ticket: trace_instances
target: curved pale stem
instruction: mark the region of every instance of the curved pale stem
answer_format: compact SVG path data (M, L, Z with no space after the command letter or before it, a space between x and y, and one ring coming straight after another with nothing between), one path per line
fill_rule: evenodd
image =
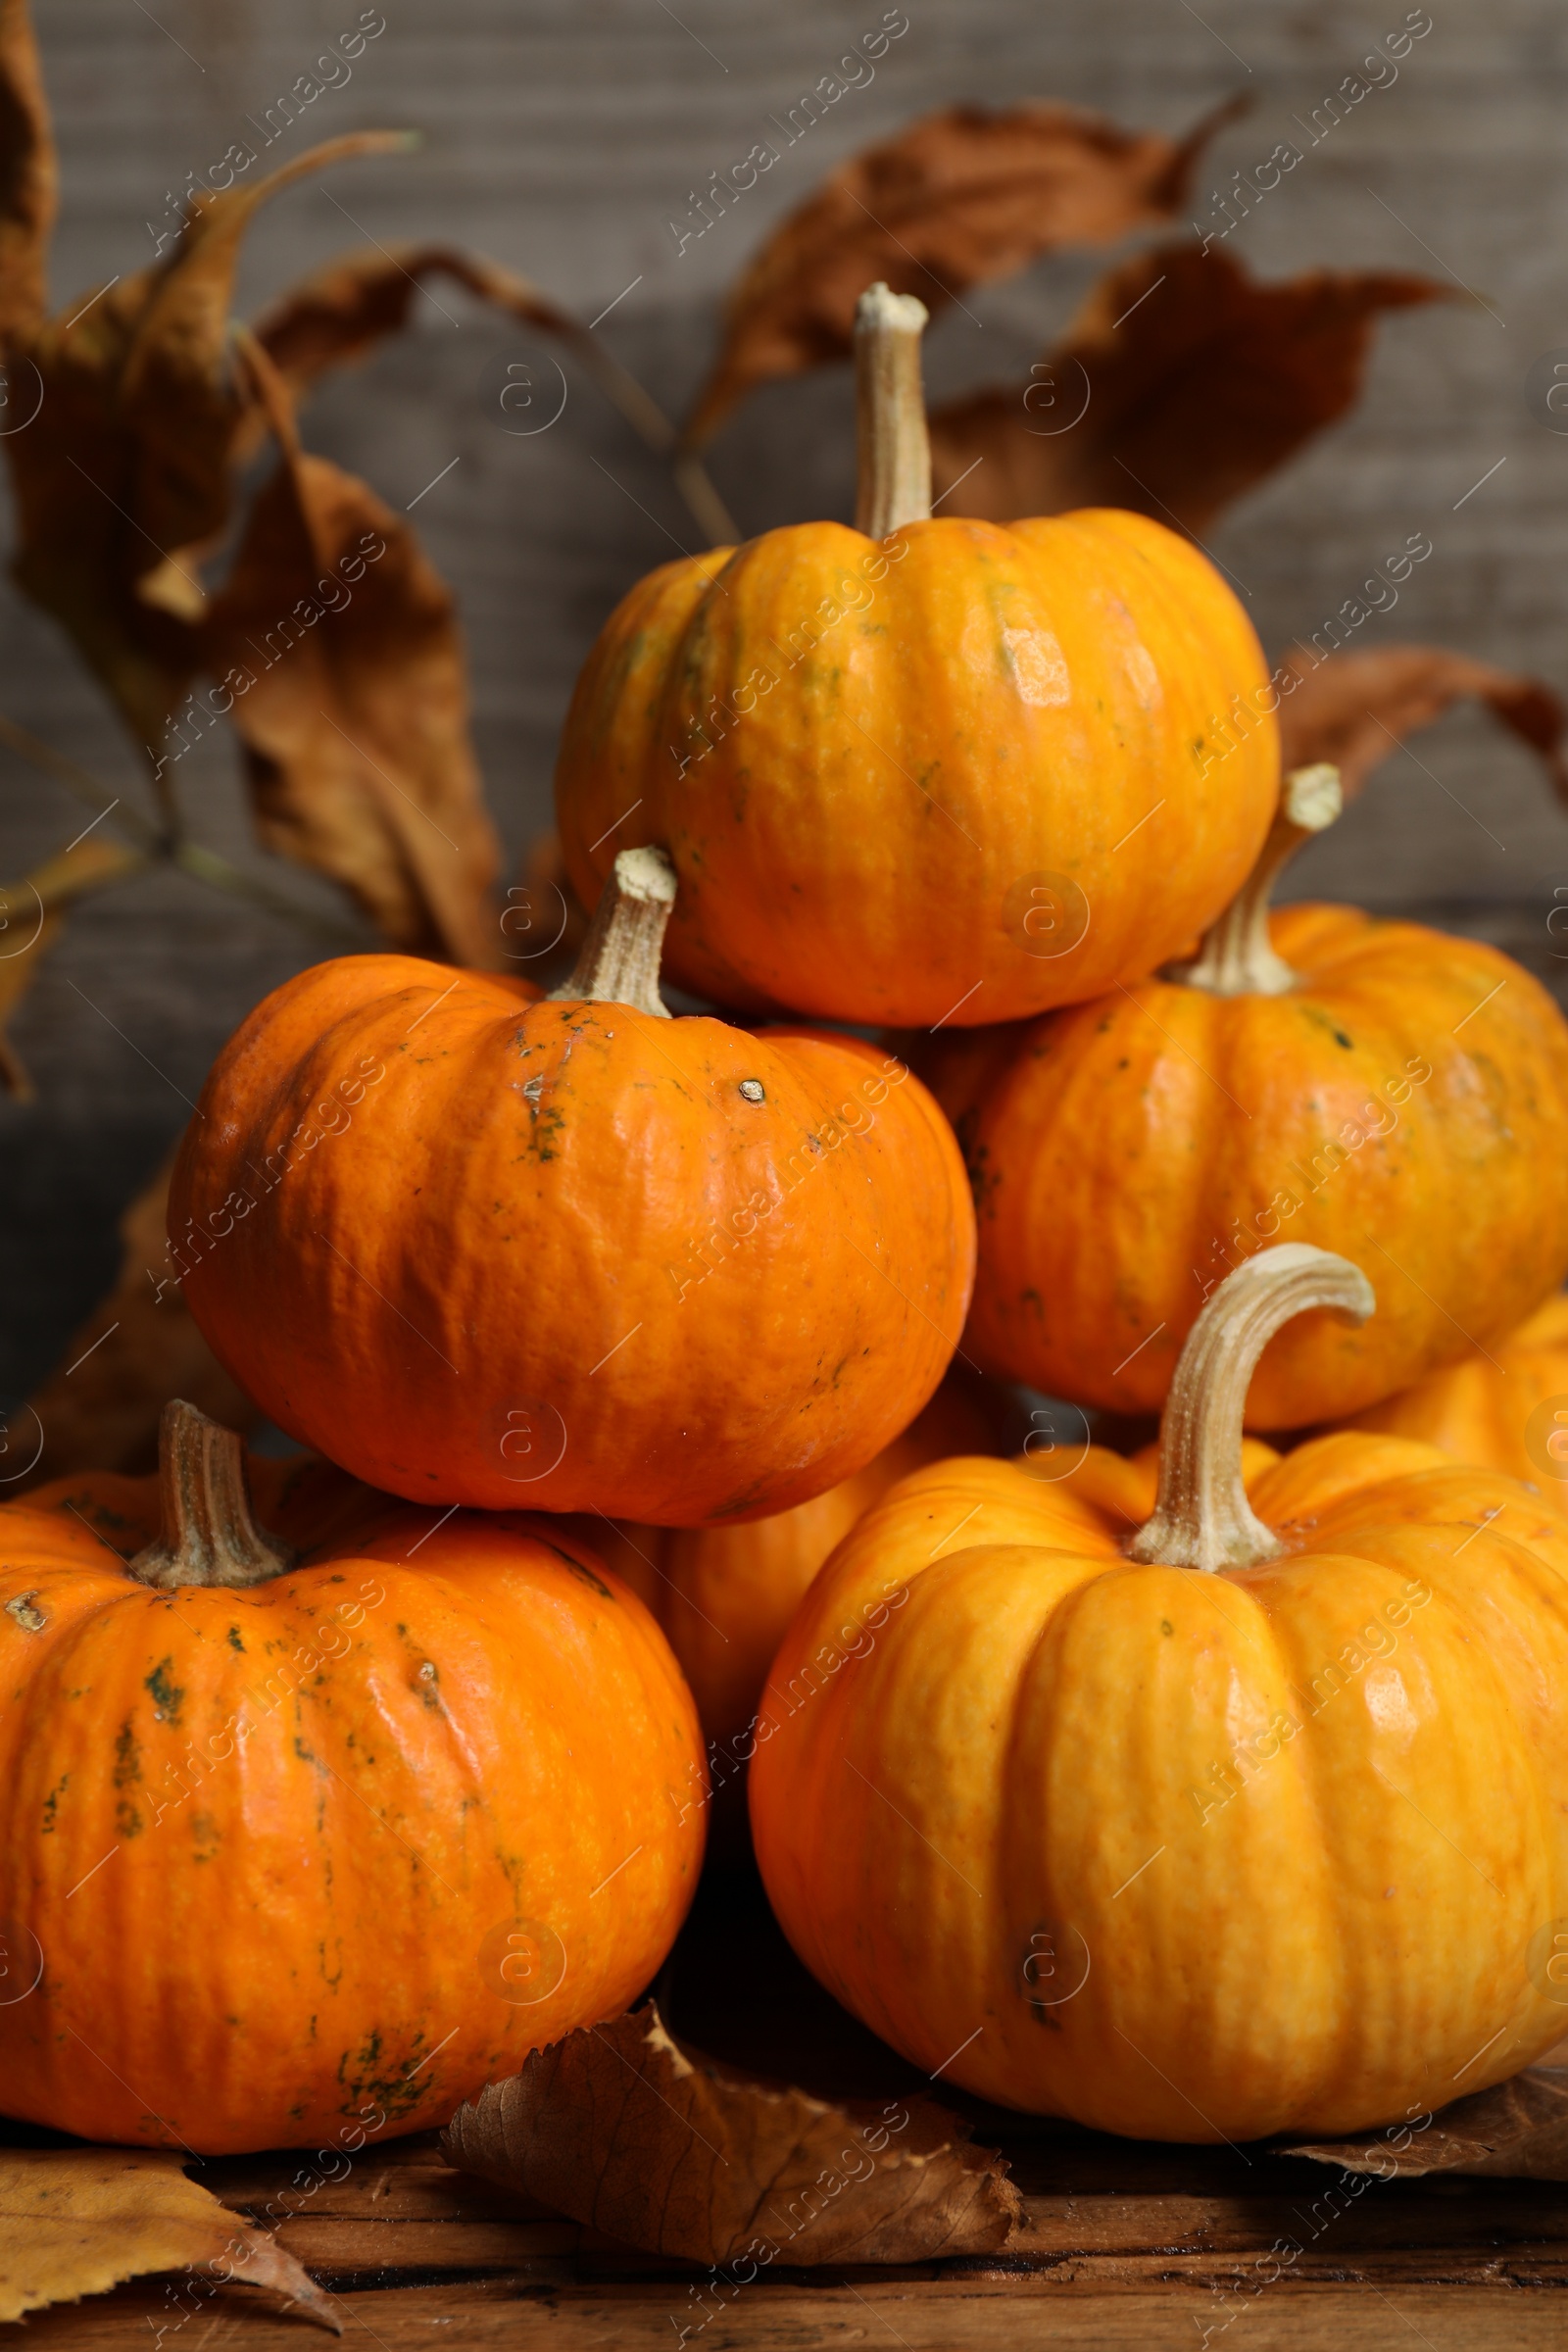
M658 990L663 938L676 897L676 874L665 851L647 845L618 853L571 975L552 992L548 1001L615 1002L657 1017L670 1017Z
M916 297L896 295L880 280L859 296L855 326L858 478L856 527L869 536L881 539L907 523L929 518L931 512L931 462L921 380L920 336L929 314Z
M1199 956L1192 963L1167 968L1166 979L1226 997L1244 994L1284 994L1297 984L1297 975L1273 949L1268 931L1271 891L1282 868L1303 843L1336 820L1344 804L1338 767L1317 763L1291 771L1282 785L1279 808L1253 868L1231 903L1205 934Z
M194 1586L250 1587L284 1574L293 1562L293 1550L258 1527L252 1514L240 1438L180 1399L165 1405L160 1426L160 1482L163 1533L128 1563L129 1572L145 1584L166 1590Z
M1310 1309L1331 1308L1360 1323L1375 1311L1375 1296L1367 1277L1351 1261L1309 1245L1288 1244L1263 1250L1231 1273L1203 1307L1182 1349L1162 1415L1158 1494L1154 1513L1129 1545L1130 1558L1214 1572L1279 1556L1284 1547L1252 1511L1245 1491L1242 1467L1243 1413L1250 1382L1264 1348L1284 1323Z

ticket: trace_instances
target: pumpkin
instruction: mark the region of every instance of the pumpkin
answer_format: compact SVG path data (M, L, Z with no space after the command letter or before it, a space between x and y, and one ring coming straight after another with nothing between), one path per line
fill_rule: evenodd
M265 1000L220 1055L177 1161L171 1197L172 1249L193 1315L221 1361L276 1424L368 1483L419 1501L575 1510L675 1525L761 1516L819 1494L866 1464L920 1409L939 1382L959 1333L972 1276L974 1223L961 1164L948 1124L903 1063L857 1039L779 1029L753 1037L709 1017L669 1018L657 993L659 944L675 887L666 860L649 849L624 854L573 975L549 1001L524 1004L511 983L388 955L346 957L303 973Z
M919 2067L990 2099L1139 2137L1210 2142L1283 2132L1334 2135L1411 2115L1506 2078L1561 2036L1559 1990L1546 1972L1568 1914L1568 1531L1536 1494L1500 1473L1462 1467L1415 1442L1349 1432L1311 1441L1242 1486L1241 1434L1245 1386L1272 1331L1298 1312L1370 1313L1372 1285L1343 1257L1286 1244L1237 1268L1206 1304L1184 1349L1163 1417L1157 1508L1137 1533L1124 1518L1139 1466L1102 1455L1073 1480L1035 1484L1024 1466L956 1459L907 1478L860 1522L808 1592L770 1674L749 1785L755 1846L771 1902L797 1953L840 2001Z
M863 1469L828 1492L787 1511L738 1527L675 1530L585 1519L572 1523L649 1608L665 1634L693 1692L704 1731L710 1741L728 1748L752 1728L771 1660L801 1597L827 1557L864 1512L908 1472L957 1451L994 1451L993 1431L985 1412L949 1379L918 1417Z
M570 880L591 906L619 846L664 844L681 878L667 968L684 986L726 1004L777 1005L851 1022L972 1024L1025 1016L1147 973L1219 910L1246 873L1268 825L1278 781L1277 699L1250 622L1218 572L1189 541L1147 517L1110 508L1003 525L932 514L918 345L924 307L876 285L862 299L855 337L861 428L858 523L805 522L664 565L633 588L605 625L575 688L557 763L558 817Z
M1232 1266L1278 1237L1348 1252L1366 1267L1379 1314L1360 1331L1320 1314L1292 1325L1268 1348L1248 1401L1250 1427L1283 1431L1348 1415L1511 1329L1560 1282L1568 1265L1568 1025L1543 987L1494 948L1340 906L1299 904L1268 915L1269 885L1291 851L1339 812L1337 773L1318 765L1288 778L1279 817L1253 874L1192 963L1020 1028L935 1040L921 1066L958 1129L979 1209L980 1256L966 1348L990 1372L1122 1414L1157 1410L1203 1299Z
M432 1515L369 1493L322 1463L251 1463L269 1533L252 1516L238 1438L178 1403L166 1409L159 1478L89 1472L0 1509L0 1918L6 1949L0 2037L7 2113L99 2140L222 2153L327 2139L341 2148L433 2125L534 2048L620 2011L662 1963L691 1898L702 1857L702 1810L685 1802L704 1762L694 1707L664 1640L640 1602L572 1536L531 1516Z
M1427 1441L1460 1460L1503 1470L1538 1488L1544 1500L1568 1516L1568 1297L1557 1295L1491 1351L1475 1349L1456 1364L1351 1417L1345 1426Z

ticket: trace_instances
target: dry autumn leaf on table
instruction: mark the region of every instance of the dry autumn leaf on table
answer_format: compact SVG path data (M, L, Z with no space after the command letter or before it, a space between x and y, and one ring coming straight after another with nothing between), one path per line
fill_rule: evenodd
M1446 298L1447 290L1428 278L1401 273L1315 270L1277 283L1260 283L1225 254L1171 244L1134 258L1103 278L1029 384L979 392L936 411L930 420L934 492L946 511L999 521L1100 504L1128 508L1200 535L1218 511L1272 472L1315 433L1345 415L1359 396L1376 318L1384 312Z
M1393 2179L1450 2172L1498 2178L1568 2180L1568 2070L1537 2066L1487 2090L1453 2102L1430 2116L1340 2141L1292 2145L1281 2152L1337 2166L1345 2172Z
M643 2249L711 2263L808 2265L844 2261L898 2263L994 2251L1006 2244L1023 2207L1000 2155L968 2145L962 2121L928 2101L896 2100L884 2106L829 2105L803 2092L747 2080L673 2042L652 2005L531 2054L519 2075L488 2087L457 2112L442 2140L448 2160Z
M277 2292L301 2315L339 2334L343 2326L331 2303L294 2258L183 2174L178 2156L113 2149L76 2148L45 2151L0 2151L0 2322L13 2322L41 2307L103 2292L123 2279L167 2270L189 2269L193 2284L211 2292L230 2278Z
M1339 766L1345 799L1355 798L1374 768L1399 747L1407 735L1441 717L1455 701L1471 695L1485 703L1497 719L1543 758L1559 797L1568 800L1568 769L1562 746L1568 712L1558 695L1541 682L1442 648L1403 644L1321 659L1298 647L1280 665L1299 682L1279 703L1282 760L1285 770L1322 760Z
M1085 110L1042 102L1004 111L958 105L924 117L843 165L768 237L728 298L724 347L686 426L688 443L702 444L754 385L849 355L857 301L866 285L880 278L895 292L916 294L933 313L973 285L1008 275L1044 252L1071 244L1102 244L1178 216L1187 200L1191 174L1208 139L1247 103L1233 100L1204 118L1183 140L1128 130Z

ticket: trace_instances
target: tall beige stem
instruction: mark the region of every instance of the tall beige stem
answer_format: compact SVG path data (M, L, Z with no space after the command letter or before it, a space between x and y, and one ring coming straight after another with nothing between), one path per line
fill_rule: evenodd
M880 280L859 296L855 326L858 478L856 528L880 540L909 522L928 519L931 513L931 463L921 380L920 336L929 315L917 298L893 294Z
M251 1508L240 1438L181 1399L165 1405L160 1426L161 1537L131 1558L128 1572L146 1584L168 1591L196 1585L241 1589L267 1582L286 1572L293 1562L293 1550L257 1526Z
M618 853L570 977L551 992L550 1001L614 1002L658 1017L670 1017L658 990L663 938L675 901L677 885L674 867L664 850L647 845Z
M1297 976L1273 949L1269 933L1270 893L1281 870L1302 843L1328 827L1341 813L1343 798L1338 768L1328 763L1316 763L1291 771L1283 781L1278 811L1254 865L1238 894L1205 934L1199 956L1189 964L1168 968L1166 979L1225 997L1246 994L1284 994L1297 984Z
M1182 1349L1162 1415L1158 1494L1154 1513L1129 1545L1130 1558L1214 1572L1279 1556L1284 1546L1252 1511L1244 1489L1242 1464L1243 1418L1248 1387L1264 1347L1285 1322L1313 1308L1331 1308L1360 1323L1376 1310L1373 1287L1353 1262L1310 1245L1289 1244L1263 1250L1231 1273L1204 1305Z

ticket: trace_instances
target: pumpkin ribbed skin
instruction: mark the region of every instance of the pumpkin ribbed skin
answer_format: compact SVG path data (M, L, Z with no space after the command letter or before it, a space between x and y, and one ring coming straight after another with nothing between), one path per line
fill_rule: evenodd
M1396 1440L1338 1436L1310 1443L1252 1480L1252 1507L1290 1542L1293 1556L1218 1575L1123 1560L1114 1514L1084 1499L1096 1479L1041 1487L1011 1465L956 1460L909 1477L861 1522L808 1593L771 1673L750 1788L755 1846L772 1903L796 1950L836 1997L919 2066L997 2101L1137 2136L1200 2141L1290 2132L1341 2133L1413 2113L1507 2077L1560 2037L1563 2014L1531 1957L1532 1940L1568 1913L1568 1530L1523 1487ZM1135 1464L1104 1469L1105 1491L1125 1491Z
M751 1037L711 1018L661 1019L616 1003L522 1003L509 984L402 957L344 957L285 983L248 1018L216 1063L172 1178L170 1228L192 1312L221 1360L277 1424L371 1484L417 1500L585 1511L674 1525L763 1515L824 1491L873 1458L935 1391L959 1331L973 1272L973 1216L953 1134L918 1081L859 1041L783 1030ZM311 1127L347 1087L360 1093L332 1133Z
M831 1552L869 1507L907 1473L960 1449L980 1450L991 1441L986 1416L957 1391L945 1385L914 1422L866 1467L825 1494L783 1513L736 1527L680 1530L576 1521L582 1536L642 1598L665 1634L695 1696L704 1733L712 1740L725 1741L748 1731L754 1718L774 1653L806 1590Z
M1249 621L1217 572L1191 544L1144 516L1107 509L1001 526L966 518L910 522L880 543L833 522L795 525L655 571L626 597L606 625L576 685L556 777L562 838L573 883L591 906L618 848L651 841L667 848L680 878L666 968L686 985L724 1004L777 1004L847 1021L969 1024L1020 1017L1147 973L1219 910L1252 863L1279 786L1276 721L1262 717L1233 750L1216 738L1236 696L1267 709L1267 671Z
M1556 1296L1486 1355L1478 1351L1352 1417L1346 1426L1426 1441L1461 1461L1502 1470L1537 1487L1544 1500L1568 1516L1568 1298Z
M1494 948L1334 906L1296 905L1272 915L1272 943L1299 978L1289 994L1221 996L1155 978L1014 1032L938 1041L925 1072L959 1132L979 1210L980 1259L965 1346L995 1373L1127 1414L1159 1408L1180 1348L1206 1295L1230 1267L1276 1239L1344 1250L1362 1264L1377 1293L1377 1314L1358 1330L1323 1313L1296 1319L1269 1344L1248 1396L1249 1427L1288 1430L1356 1411L1516 1325L1568 1270L1568 1026L1542 987Z
M7 2112L98 2140L223 2152L415 2131L434 2124L535 2047L621 2010L660 1966L691 1898L702 1857L702 1746L692 1702L664 1641L637 1598L549 1520L433 1516L369 1494L325 1467L252 1463L263 1518L304 1551L293 1571L249 1590L150 1590L114 1560L158 1534L158 1482L91 1472L0 1511L0 1906L13 1984L38 1943L43 1976L27 1997L0 2002L0 2060Z

